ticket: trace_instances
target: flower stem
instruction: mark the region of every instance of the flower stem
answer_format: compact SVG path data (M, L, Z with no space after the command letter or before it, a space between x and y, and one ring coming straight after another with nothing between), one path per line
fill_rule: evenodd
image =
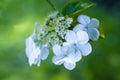
M53 9L53 10L57 11L57 9L53 3L49 0L47 0L47 1Z

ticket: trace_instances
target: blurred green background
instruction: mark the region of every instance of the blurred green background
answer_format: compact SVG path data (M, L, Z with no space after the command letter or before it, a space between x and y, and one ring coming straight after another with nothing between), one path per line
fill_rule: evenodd
M93 49L92 53L88 56L87 57L83 57L81 61L77 63L77 65L75 69L71 71L66 70L63 66L57 66L53 64L51 60L52 56L50 54L49 57L46 61L42 61L41 66L39 67L34 66L30 67L28 63L27 58L25 54L25 40L33 31L34 22L39 21L41 22L41 25L44 21L46 16L53 11L52 9L46 1L47 0L0 0L0 80L120 80L120 41L120 0L90 0L98 5L96 7L92 8L87 11L83 13L92 17L95 17L99 19L104 30L106 38L104 39L100 39L100 40L93 43L91 43L93 48ZM63 8L63 6L67 0L50 0L59 8L61 8L61 4Z

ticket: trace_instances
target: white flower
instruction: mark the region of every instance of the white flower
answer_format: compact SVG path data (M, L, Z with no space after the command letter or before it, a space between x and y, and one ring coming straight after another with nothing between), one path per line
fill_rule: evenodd
M76 25L74 29L72 29L76 32L80 30L83 30L87 32L89 36L90 39L94 41L98 40L98 39L100 35L99 31L97 29L99 26L99 21L95 18L90 19L88 16L84 15L80 15L79 17L78 15L78 22L81 24Z
M28 39L27 37L25 44L26 42L26 55L28 58L29 65L32 66L32 64L37 64L37 66L41 66L40 65L41 60L45 60L47 57L49 53L48 49L46 47L42 47L41 49L37 46L36 45L33 40L31 35Z
M74 31L69 31L71 30L67 31L65 38L66 42L64 42L62 47L58 45L54 45L53 47L53 51L55 55L52 60L54 64L59 65L64 64L65 68L69 70L71 70L75 68L76 64L76 62L80 61L80 60L82 57L82 55L85 56L89 55L91 53L92 49L90 44L88 43L89 39L88 34L84 31L79 31L75 33Z
M76 49L79 49L80 53L84 56L86 56L90 54L92 50L91 45L88 43L89 39L88 34L84 31L79 30L79 31L76 32L76 33L73 31L69 31L66 33L65 40L68 42L64 42L63 45L72 45L76 46Z
M62 46L62 47L58 45L54 45L53 47L53 51L55 55L52 60L54 64L59 65L64 64L64 67L69 70L73 70L75 68L76 64L75 62L79 61L81 59L81 55L78 49L76 52L73 46Z

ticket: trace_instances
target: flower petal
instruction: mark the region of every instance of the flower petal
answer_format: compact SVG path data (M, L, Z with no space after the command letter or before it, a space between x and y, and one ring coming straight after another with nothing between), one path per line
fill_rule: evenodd
M63 42L63 46L66 46L71 45L69 42Z
M84 15L80 15L79 17L78 15L78 22L84 25L88 25L86 24L90 23L90 18L88 16Z
M99 31L95 28L88 28L88 34L90 39L94 41L98 40L100 35Z
M72 44L75 43L76 43L77 39L76 35L74 31L69 31L71 30L67 31L65 38L66 41Z
M75 53L75 49L73 45L72 45L68 46L67 54L68 53Z
M32 38L32 36L31 36L27 38L25 42L26 46L26 56L29 57L29 55L33 52L31 51L35 51L33 50L37 47L36 46Z
M57 56L55 56L52 58L52 62L57 65L60 65L64 63L65 61L65 56L61 55Z
M76 62L80 61L82 57L81 54L81 53L77 48L76 52L72 53L74 52L69 53L68 58L69 56L69 60Z
M39 21L38 23L37 21L34 25L34 30L33 34L35 34L39 33L40 25Z
M49 55L49 51L46 47L42 47L41 50L40 58L43 60L47 59L48 55Z
M88 23L88 28L98 28L99 26L99 20L95 18L92 18L90 21L89 25Z
M75 60L74 58L75 62L76 62L80 61L82 57L81 52L77 49L75 53Z
M55 55L60 55L61 53L61 46L56 44L56 45L53 46L53 51Z
M69 70L73 70L74 69L76 65L75 62L73 62L69 60L68 60L64 63L64 67Z
M35 59L33 64L37 64L38 68L40 66L41 58L40 60L40 55L37 56L39 57Z
M30 55L28 58L29 58L29 65L32 66L32 64L36 64L36 59L39 60L40 58L39 59L40 51L39 47L37 47Z
M73 30L74 32L78 32L80 30L85 30L85 26L80 24L79 24L75 26Z
M88 43L87 43L83 45L78 44L77 46L78 48L81 52L83 56L87 56L88 55L92 52L92 48L90 44Z
M80 44L84 44L88 42L89 41L89 37L87 33L88 32L82 31L78 31L77 33L78 41Z
M67 55L67 52L69 48L69 45L65 46L62 46L61 49L62 52L61 55Z

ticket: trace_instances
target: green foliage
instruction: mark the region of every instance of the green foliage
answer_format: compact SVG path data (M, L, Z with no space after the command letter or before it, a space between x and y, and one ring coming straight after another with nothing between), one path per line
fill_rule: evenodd
M63 8L62 13L64 16L68 16L67 15L72 17L76 17L77 16L81 13L92 7L96 5L96 4L91 2L87 0L79 0L75 1L72 1L68 2L66 6Z

